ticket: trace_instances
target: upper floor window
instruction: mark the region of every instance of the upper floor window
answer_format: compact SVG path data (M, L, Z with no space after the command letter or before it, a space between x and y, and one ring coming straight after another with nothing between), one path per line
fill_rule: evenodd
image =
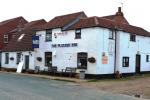
M114 39L114 33L115 32L111 31L109 33L109 39Z
M7 43L8 43L8 35L4 35L4 41L2 42Z
M136 39L136 35L134 34L130 34L130 41L134 41L135 43Z
M146 55L146 62L149 62L149 55Z
M123 57L123 63L122 61L123 67L129 67L129 57Z
M81 29L77 29L76 31L75 29L75 39L81 39Z
M48 29L47 31L46 29L46 40L45 38L46 42L48 41L52 41L52 30Z
M5 53L5 64L9 64L9 53Z

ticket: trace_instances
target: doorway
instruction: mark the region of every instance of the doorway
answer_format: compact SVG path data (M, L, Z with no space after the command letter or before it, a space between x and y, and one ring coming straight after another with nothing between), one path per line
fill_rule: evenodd
M29 68L29 55L25 55L25 70L28 70Z
M135 63L136 67L135 65L136 71L136 73L140 73L141 61L141 55L137 54L136 55L136 65Z

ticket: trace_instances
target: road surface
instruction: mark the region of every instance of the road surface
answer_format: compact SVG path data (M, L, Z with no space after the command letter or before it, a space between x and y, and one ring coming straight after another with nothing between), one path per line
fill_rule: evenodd
M0 73L0 100L140 100L133 97L125 96L126 95L113 94L97 90L84 88L74 84L74 83L65 82L46 79L34 77L27 76L17 75L6 73Z

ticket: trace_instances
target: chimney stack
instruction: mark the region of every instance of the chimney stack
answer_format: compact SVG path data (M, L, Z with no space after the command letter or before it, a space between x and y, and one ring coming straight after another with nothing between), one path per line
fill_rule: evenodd
M118 7L118 12L115 14L118 16L123 16L123 12L121 11L121 7Z

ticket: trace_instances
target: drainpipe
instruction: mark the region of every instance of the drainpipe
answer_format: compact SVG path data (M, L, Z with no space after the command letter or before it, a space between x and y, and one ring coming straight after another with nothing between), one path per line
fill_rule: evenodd
M2 59L2 51L0 49L0 69L1 71L1 67Z
M114 75L116 71L116 49L117 49L116 45L117 33L116 29L114 29L115 35L115 49L114 53L115 51L114 60Z
M116 28L115 29L115 59L114 66L115 64L114 69L114 73L116 73L116 71L119 75L120 69L120 33L119 33L116 31L120 29Z

